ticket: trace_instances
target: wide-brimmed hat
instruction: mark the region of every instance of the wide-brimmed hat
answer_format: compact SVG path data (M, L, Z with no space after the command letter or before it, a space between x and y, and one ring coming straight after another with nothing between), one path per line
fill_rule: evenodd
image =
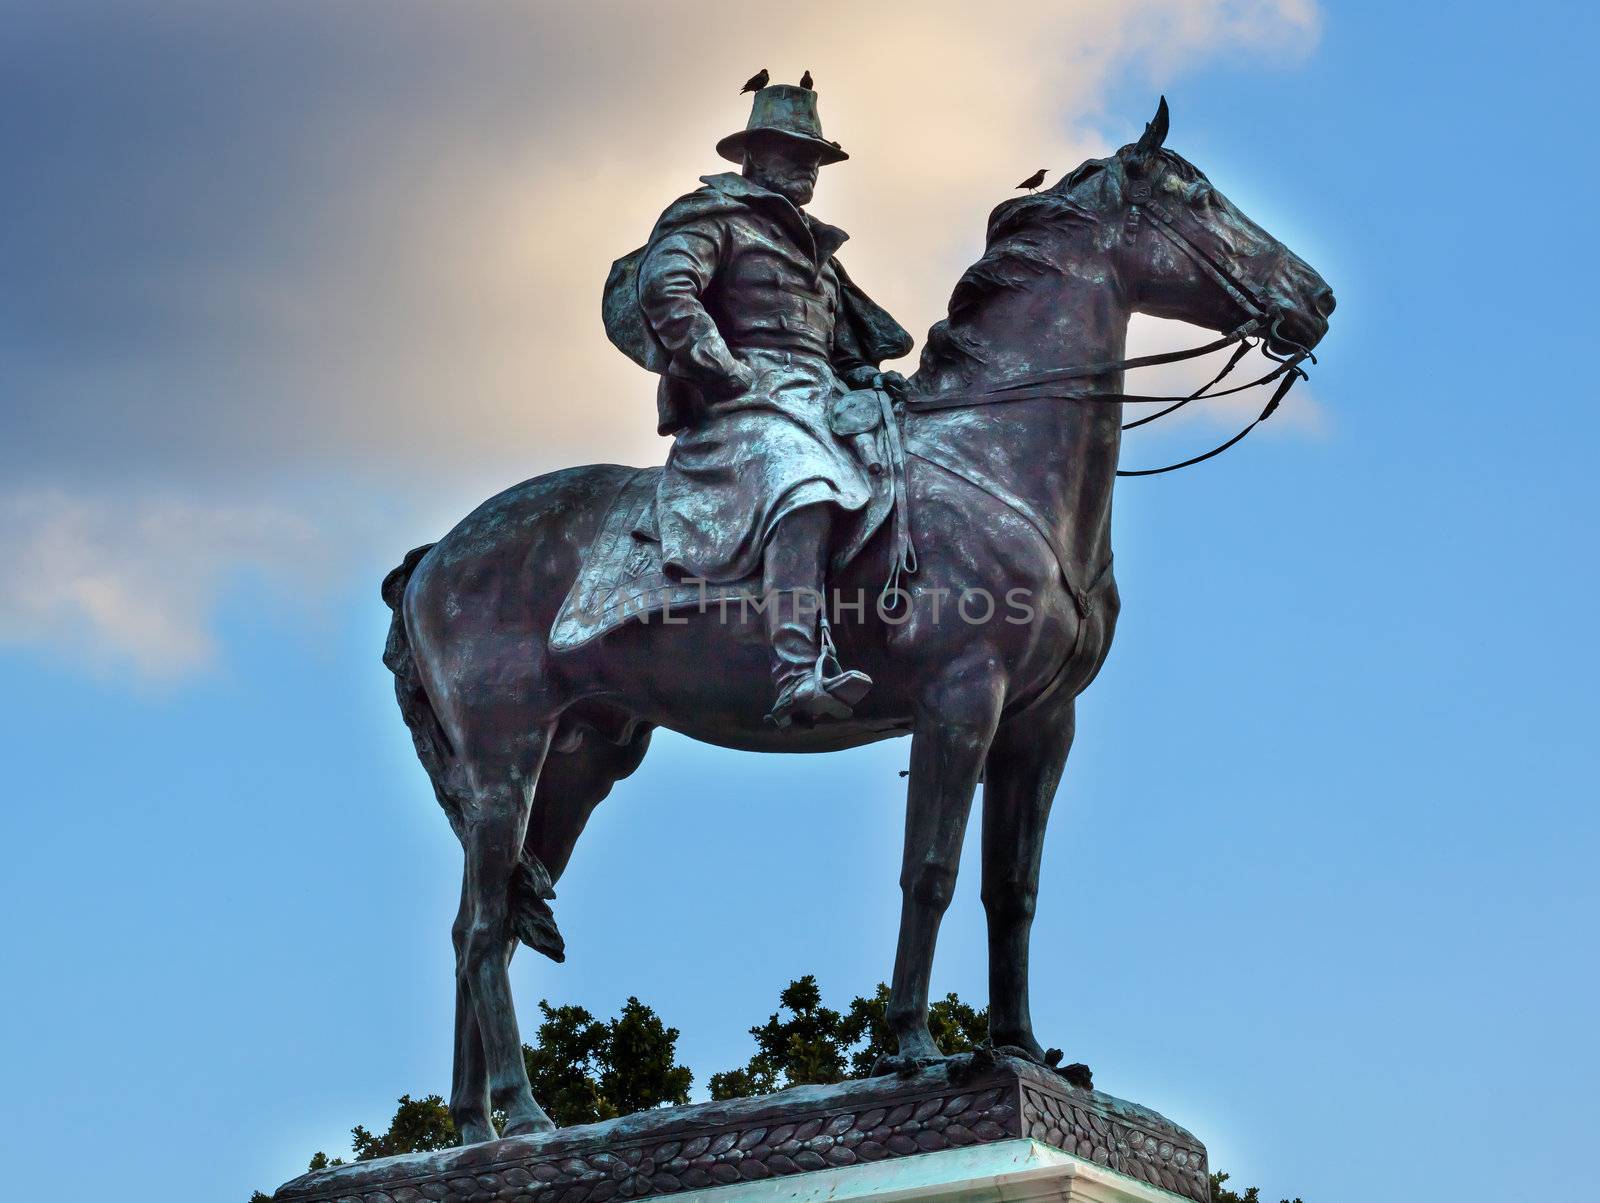
M817 112L817 95L812 89L780 84L762 88L755 93L750 117L745 130L727 136L716 144L716 153L735 163L743 163L746 145L751 135L758 133L772 133L808 143L821 152L823 164L839 162L849 157L839 146L823 137Z

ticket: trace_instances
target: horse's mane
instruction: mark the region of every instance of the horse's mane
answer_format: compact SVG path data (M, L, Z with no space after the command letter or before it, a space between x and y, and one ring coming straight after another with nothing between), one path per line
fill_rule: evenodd
M989 214L984 254L964 272L956 284L948 303L948 316L931 326L921 358L921 369L930 370L962 360L981 360L980 346L967 328L972 317L994 296L1008 290L1027 287L1041 277L1061 271L1040 235L1064 227L1096 222L1094 210L1077 197L1086 183L1108 166L1111 160L1094 159L1084 162L1050 190L1004 201Z
M1086 160L1049 190L1004 201L990 213L984 254L963 273L949 299L948 316L931 326L920 361L920 370L932 371L962 362L982 362L982 343L972 332L973 319L988 301L1005 291L1026 288L1044 276L1062 271L1042 236L1064 228L1097 224L1103 199L1089 194L1103 184L1102 174L1133 147L1125 147L1112 157ZM1191 177L1201 174L1179 156L1161 147L1156 153Z

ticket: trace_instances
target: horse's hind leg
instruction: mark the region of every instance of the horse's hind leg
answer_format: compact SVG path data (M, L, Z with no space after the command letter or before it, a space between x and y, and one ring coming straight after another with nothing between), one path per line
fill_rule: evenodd
M576 708L564 715L558 728L553 749L546 759L535 792L525 843L526 849L543 864L554 883L562 876L576 842L594 808L607 797L616 782L634 773L647 750L652 729L617 711L578 713Z
M473 905L464 871L461 903L452 932L457 967L453 1070L449 1110L463 1145L494 1139L488 1084L488 1074L470 982L466 970L466 942L473 920Z
M608 795L615 782L629 776L638 766L649 743L650 728L630 724L625 717L605 715L593 724L575 716L564 718L552 740L553 745L539 770L523 842L524 849L543 864L553 881L561 877L576 841L594 807ZM454 932L458 964L455 1057L450 1111L464 1145L495 1138L491 1120L490 1079L464 951L473 922L472 894L464 880L461 909ZM515 936L505 937L504 959L508 965L517 944Z
M912 743L906 830L901 884L903 897L901 922L887 1018L899 1042L897 1056L885 1059L880 1069L900 1068L943 1056L929 1032L927 1017L930 978L938 929L954 890L961 847L974 792L997 723L1002 697L998 677L979 663L958 663L920 701Z
M476 1019L490 1105L506 1114L505 1135L551 1130L555 1127L533 1098L527 1077L509 982L508 967L515 940L511 916L511 885L525 838L534 788L549 745L552 726L534 732L510 734L503 728L495 729L492 750L479 741L461 740L469 783L459 829L465 855L463 920L458 920L458 1001L463 989ZM467 1063L458 1065L456 1079L468 1131L483 1136L477 1110L481 1103L466 1025L458 1012L458 1057L468 1045Z
M1036 903L1043 842L1054 795L1062 775L1074 733L1075 701L1069 694L1006 721L999 729L988 757L984 789L982 847L982 898L987 916L989 941L990 1035L994 1046L1010 1048L1042 1064L1046 1054L1033 1033L1029 1001L1029 944Z

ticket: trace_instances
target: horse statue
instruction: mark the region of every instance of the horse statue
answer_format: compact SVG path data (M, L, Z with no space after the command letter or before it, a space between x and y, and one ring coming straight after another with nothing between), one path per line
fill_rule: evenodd
M1334 296L1319 274L1217 192L1199 170L1165 147L1166 101L1141 138L1107 158L1088 160L1050 189L1002 203L991 214L985 253L961 278L897 406L904 493L921 557L897 613L870 605L832 630L841 657L868 671L877 685L849 720L781 729L763 722L771 691L762 619L739 610L709 608L664 622L629 622L575 650L553 651L549 633L621 484L638 470L614 465L577 466L522 482L482 504L437 543L413 550L383 584L393 615L385 657L418 755L465 853L460 910L453 927L457 991L451 1112L464 1144L495 1138L492 1111L504 1113L506 1136L554 1129L529 1089L507 971L518 941L560 960L564 951L548 902L593 808L639 765L657 725L720 746L768 752L827 752L911 734L900 922L888 1017L899 1047L877 1072L906 1071L941 1058L927 1023L930 970L976 786L984 783L981 892L989 932L990 1038L994 1049L1054 1067L1061 1058L1035 1038L1029 1008L1029 945L1046 823L1074 734L1074 703L1104 663L1119 613L1109 527L1123 424L1123 369L1178 357L1124 358L1126 330L1135 311L1225 332L1241 353L1256 334L1265 353L1284 357L1277 399L1326 330ZM844 594L877 595L891 535L887 527L831 583ZM957 619L955 598L988 596L1018 606L967 606Z

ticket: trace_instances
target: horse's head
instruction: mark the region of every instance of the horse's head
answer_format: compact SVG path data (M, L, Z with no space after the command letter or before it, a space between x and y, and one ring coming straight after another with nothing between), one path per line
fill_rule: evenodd
M1085 165L1056 187L1069 190L1074 180L1092 166L1105 172L1103 197L1125 213L1117 258L1125 287L1136 311L1227 331L1265 314L1264 325L1275 326L1268 344L1279 354L1313 346L1325 335L1335 303L1330 287L1317 272L1223 196L1197 168L1164 146L1169 120L1165 98L1141 138L1107 159Z
M1241 331L1263 337L1276 357L1308 352L1324 335L1335 303L1330 287L1312 268L1220 194L1199 170L1163 145L1169 123L1165 99L1141 138L1107 158L1088 160L1048 190L1002 202L990 216L984 255L965 272L951 295L948 316L930 329L916 383L924 394L1013 386L1069 364L1110 361L1120 353L1129 312L1141 312L1231 333Z

